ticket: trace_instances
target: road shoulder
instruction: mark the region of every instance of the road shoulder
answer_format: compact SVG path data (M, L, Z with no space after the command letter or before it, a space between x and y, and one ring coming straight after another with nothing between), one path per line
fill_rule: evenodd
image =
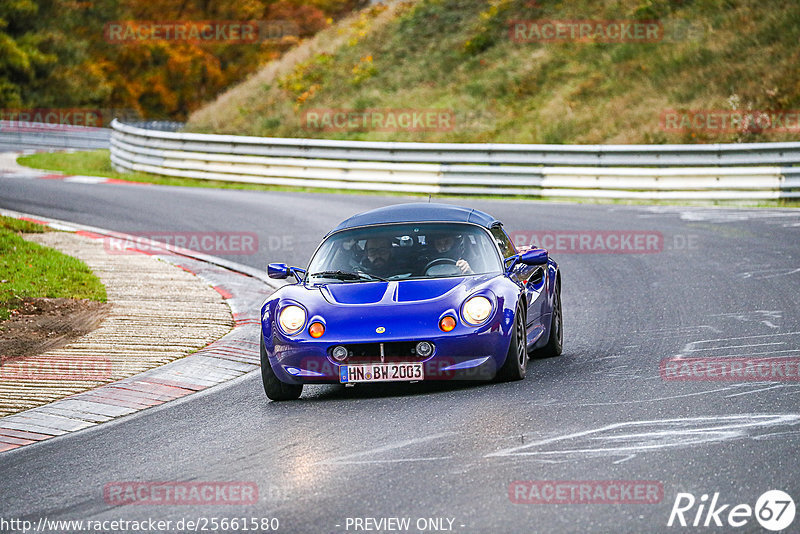
M224 261L213 262L212 258L181 249L153 244L143 251L130 247L131 254L109 254L108 239L127 239L123 234L31 216L33 220L67 232L53 232L37 235L37 241L84 260L106 286L112 311L97 330L49 354L70 369L86 371L31 381L36 372L8 381L9 369L0 378L0 414L26 408L30 409L0 418L0 452L83 429L191 394L259 369L257 336L260 326L259 308L261 303L275 288L258 277L233 270L236 266ZM4 210L2 214L21 217L26 215ZM134 243L141 248L141 238Z

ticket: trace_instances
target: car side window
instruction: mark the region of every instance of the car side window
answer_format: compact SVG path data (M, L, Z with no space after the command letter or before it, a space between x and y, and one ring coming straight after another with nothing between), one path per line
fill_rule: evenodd
M517 252L510 239L500 225L491 228L490 231L498 245L504 258L507 258L516 254Z

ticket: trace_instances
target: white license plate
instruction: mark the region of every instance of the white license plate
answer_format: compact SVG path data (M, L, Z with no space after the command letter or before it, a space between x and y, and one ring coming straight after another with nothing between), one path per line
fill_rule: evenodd
M424 379L423 363L375 363L377 364L359 365L342 365L340 368L340 383L371 382L408 381L415 381Z

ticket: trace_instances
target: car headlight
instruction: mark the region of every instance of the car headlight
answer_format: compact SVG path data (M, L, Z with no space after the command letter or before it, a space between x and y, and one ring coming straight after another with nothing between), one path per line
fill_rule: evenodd
M294 305L289 305L280 312L279 319L280 326L286 334L291 335L295 334L301 330L305 323L306 319L306 312L301 307Z
M465 322L474 326L478 325L486 321L490 315L492 310L492 305L488 298L481 296L475 296L466 301L463 307L463 314Z

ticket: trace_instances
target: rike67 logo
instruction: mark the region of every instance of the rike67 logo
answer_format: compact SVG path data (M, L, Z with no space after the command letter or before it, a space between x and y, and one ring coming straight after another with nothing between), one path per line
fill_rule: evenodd
M769 490L762 494L757 500L754 507L744 503L735 505L720 503L720 495L717 491L709 501L709 494L703 494L698 501L692 493L677 493L667 524L668 527L676 526L711 527L741 527L749 524L753 516L764 529L772 531L782 531L791 525L795 517L795 504L791 496L780 490Z

